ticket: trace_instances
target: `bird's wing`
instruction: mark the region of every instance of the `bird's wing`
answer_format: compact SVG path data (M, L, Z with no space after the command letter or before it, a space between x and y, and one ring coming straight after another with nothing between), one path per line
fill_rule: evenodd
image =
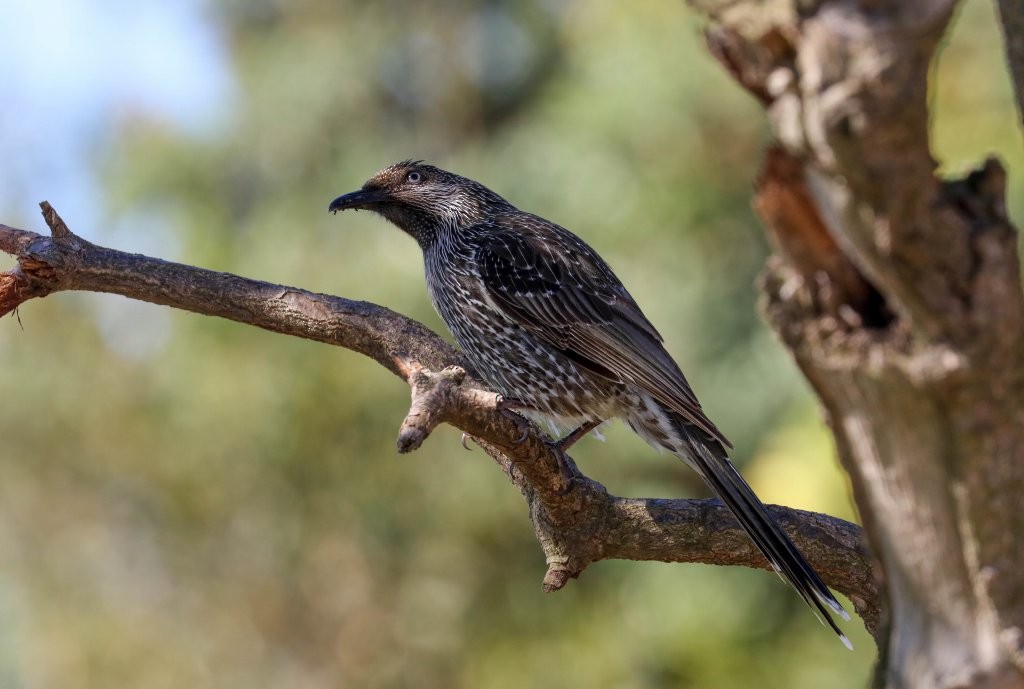
M608 266L588 245L568 231L535 216L519 213L495 218L465 230L475 235L475 261L480 270L487 296L498 309L529 332L553 346L577 364L611 380L635 385L728 447L732 445L705 415L685 376L663 346L661 337Z

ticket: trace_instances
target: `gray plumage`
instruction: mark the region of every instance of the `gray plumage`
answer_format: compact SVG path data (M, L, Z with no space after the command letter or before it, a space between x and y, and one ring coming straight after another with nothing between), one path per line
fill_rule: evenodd
M519 210L482 184L418 161L404 161L378 172L358 191L338 197L330 204L330 211L364 208L377 212L416 239L424 254L428 290L435 308L479 374L503 396L567 429L620 417L653 447L671 452L693 468L732 511L762 553L814 611L850 646L829 612L850 618L727 458L730 443L705 414L685 377L664 347L660 335L603 259L575 234L547 220Z

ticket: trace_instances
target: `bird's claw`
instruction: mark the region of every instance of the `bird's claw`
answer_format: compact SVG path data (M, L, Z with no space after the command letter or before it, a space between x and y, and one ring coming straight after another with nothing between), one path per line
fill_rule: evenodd
M515 423L521 434L512 444L519 445L523 443L528 439L532 426L528 420L516 411L518 409L529 409L530 407L520 400L506 398L499 395L496 406L501 413Z
M465 450L469 451L472 449L468 447L467 442L468 438L470 437L468 433L463 432L461 436L460 443Z
M572 469L570 469L570 461L563 447L563 442L559 440L553 440L545 442L555 456L558 469L560 475L563 480L564 487L559 493L564 494L571 490L574 481L576 477Z
M517 429L521 431L521 435L516 439L512 441L514 445L521 445L528 439L531 430L531 426L528 420L519 414L511 410L502 410L502 413L516 424Z

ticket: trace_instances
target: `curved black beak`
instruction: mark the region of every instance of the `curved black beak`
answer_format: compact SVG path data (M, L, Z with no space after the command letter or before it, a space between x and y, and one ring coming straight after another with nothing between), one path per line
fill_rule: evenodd
M349 209L356 209L367 208L386 200L386 194L380 190L358 190L335 198L329 205L329 212L334 213Z

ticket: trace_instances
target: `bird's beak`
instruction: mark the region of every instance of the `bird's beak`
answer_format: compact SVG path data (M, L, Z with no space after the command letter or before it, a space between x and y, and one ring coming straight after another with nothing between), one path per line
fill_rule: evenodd
M381 190L358 190L335 198L329 205L329 212L334 213L349 209L358 209L371 207L384 201L387 199L386 193Z

